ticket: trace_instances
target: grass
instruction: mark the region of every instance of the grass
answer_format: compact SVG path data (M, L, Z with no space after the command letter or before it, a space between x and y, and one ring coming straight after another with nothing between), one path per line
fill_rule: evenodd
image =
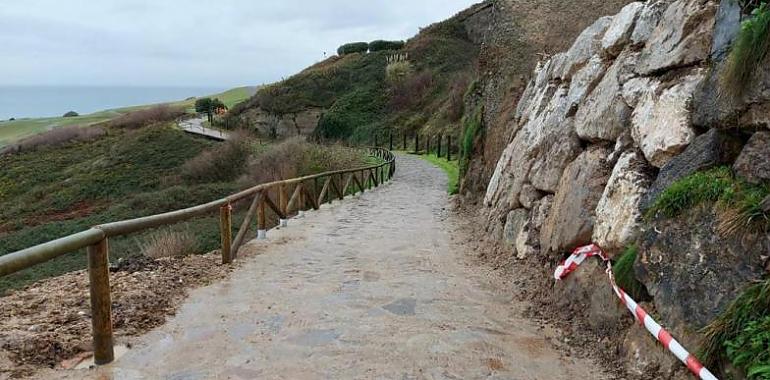
M11 144L24 138L55 128L75 125L88 126L105 122L130 112L151 107L155 105L142 105L102 111L74 117L23 118L12 121L0 121L0 147ZM232 107L253 95L254 87L238 87L218 94L210 95L223 101L228 107ZM182 107L190 112L194 112L194 99L170 102L169 106Z
M741 30L731 49L726 66L721 77L721 88L728 96L741 96L753 77L755 72L764 62L770 48L770 8L764 1L752 11L751 17L744 21L741 26Z
M429 162L442 169L447 175L448 179L447 192L450 194L457 194L459 190L459 169L457 161L447 161L446 158L440 158L433 154L428 154L426 155L419 155L419 157Z
M705 365L718 369L725 363L729 361L748 374L750 379L765 379L770 378L770 304L770 278L748 286L739 297L731 303L725 311L704 329L705 340L700 353Z
M612 266L613 274L617 285L630 295L634 299L638 302L649 300L651 299L644 285L636 278L633 267L638 254L638 248L633 245L626 248Z
M703 172L695 173L676 182L660 194L646 214L647 219L659 213L669 217L675 217L684 211L702 204L716 203L719 207L720 221L717 230L726 235L770 231L770 216L761 208L761 203L770 193L770 186L749 184L734 175L729 167L719 167Z
M345 167L360 166L366 161L361 155L341 147L323 147L303 142L305 154L299 155L293 150L275 150L280 144L264 146L255 142L233 147L192 136L177 129L171 124L161 124L133 130L107 128L107 135L95 141L76 143L0 157L0 243L0 256L12 252L85 230L94 225L175 210L215 200L263 180L272 180L270 166L272 162L285 163L289 161L282 153L305 158L278 175L296 173L303 175ZM0 278L0 294L9 289L21 287L41 279L85 268L85 253L81 250L18 273ZM208 252L219 247L218 216L211 215L166 228L196 237L196 252ZM140 254L150 248L141 242L154 240L159 236L157 230L110 239L111 260ZM243 160L230 159L232 168L218 164L200 168L201 162L213 156L218 160L233 154L228 151L236 152ZM234 211L234 228L240 225L247 203ZM190 179L182 175L193 166L197 174ZM249 162L262 165L245 165Z

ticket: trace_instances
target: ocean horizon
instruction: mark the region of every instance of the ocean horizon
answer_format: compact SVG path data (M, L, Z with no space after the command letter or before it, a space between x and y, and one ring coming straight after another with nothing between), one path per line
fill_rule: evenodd
M219 87L127 86L6 86L0 85L0 120L62 116L65 112L74 111L82 115L109 109L174 101L183 100L188 98L214 94L227 90L227 88Z

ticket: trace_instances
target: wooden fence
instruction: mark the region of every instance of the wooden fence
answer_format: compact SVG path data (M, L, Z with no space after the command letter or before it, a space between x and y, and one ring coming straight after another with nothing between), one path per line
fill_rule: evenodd
M218 212L220 216L221 254L223 264L231 263L237 256L255 216L259 236L263 236L266 229L266 208L271 209L284 221L293 213L308 209L318 209L320 205L335 198L342 200L347 194L361 192L390 180L395 172L395 157L390 151L379 148L365 148L368 155L380 159L383 163L362 167L336 171L262 184L212 202L188 208L150 216L99 225L85 231L15 252L0 256L0 277L20 271L86 247L89 275L94 357L96 364L106 364L114 360L109 277L109 250L108 239L185 221ZM232 237L232 217L233 203L251 198L251 204L236 236ZM314 185L323 180L320 192Z
M455 156L459 155L458 148L453 144L456 142L451 135L425 135L401 133L400 149L404 151L409 151L418 154L435 154L440 158L444 157L450 162L455 154ZM379 134L374 134L371 143L376 147L386 146L390 151L399 148L399 142L396 134L391 131L387 131L384 137Z

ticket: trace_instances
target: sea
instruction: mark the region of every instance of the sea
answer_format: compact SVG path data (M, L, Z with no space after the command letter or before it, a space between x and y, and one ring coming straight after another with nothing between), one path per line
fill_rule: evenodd
M60 116L69 111L74 111L82 115L108 109L173 101L219 93L227 88L207 87L146 87L114 86L0 86L0 120Z

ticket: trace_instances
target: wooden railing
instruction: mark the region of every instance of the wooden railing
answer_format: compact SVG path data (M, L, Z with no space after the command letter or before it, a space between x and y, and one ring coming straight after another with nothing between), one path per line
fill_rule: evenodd
M258 185L221 199L197 206L161 214L99 225L85 231L15 252L0 256L0 277L20 271L86 247L89 275L94 357L96 364L105 364L114 360L109 277L109 252L108 239L185 221L218 211L220 216L221 254L223 264L231 263L237 256L255 216L259 237L264 239L267 229L266 208L272 209L284 225L293 212L303 213L306 209L318 209L320 205L335 198L342 200L348 194L354 194L379 185L391 179L395 171L395 157L390 151L379 148L365 148L368 155L377 158L383 162L374 165L350 169L334 171ZM250 206L236 236L232 238L232 217L233 203L252 198ZM316 189L319 181L323 181L320 191ZM277 196L277 201L270 197L272 192Z

